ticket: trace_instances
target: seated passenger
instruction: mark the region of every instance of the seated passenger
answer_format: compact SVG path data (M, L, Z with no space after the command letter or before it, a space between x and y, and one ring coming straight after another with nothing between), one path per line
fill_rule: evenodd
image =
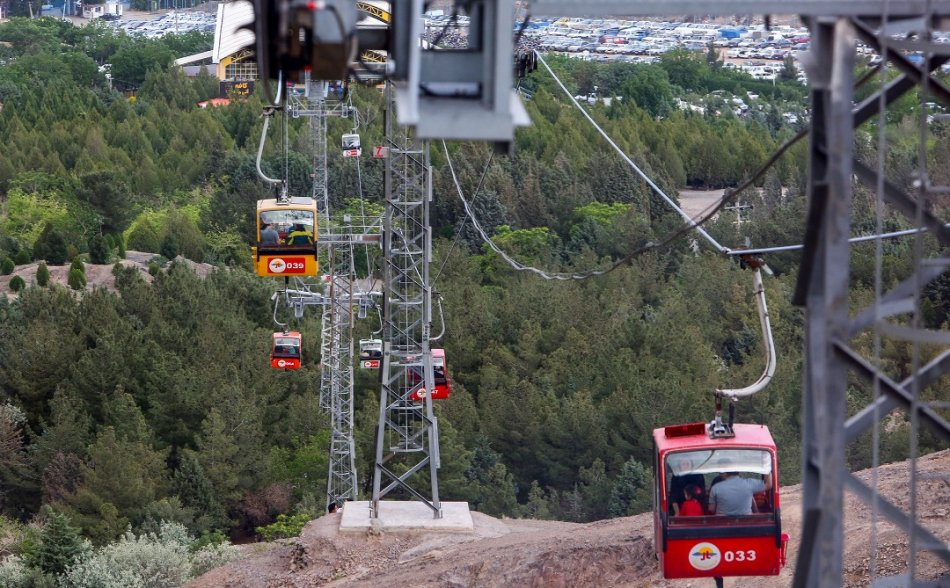
M684 500L679 508L679 516L704 516L705 512L700 501L704 490L695 484L688 484L684 489Z
M669 496L672 497L672 509L674 515L680 515L679 510L683 501L684 491L686 486L692 484L702 489L705 489L705 479L702 473L689 473L683 475L673 476ZM681 471L689 471L693 467L691 461L686 461L682 466Z
M765 475L763 479L752 479L740 477L739 472L722 472L722 481L711 488L708 507L711 514L734 516L749 515L753 512L754 494L771 489L772 485L772 478L770 474Z
M280 242L279 234L274 228L272 224L262 223L261 226L260 241L262 245L278 245Z
M305 229L304 225L298 223L293 225L293 229L287 236L286 241L287 245L297 246L308 245L313 245L313 241L312 234Z

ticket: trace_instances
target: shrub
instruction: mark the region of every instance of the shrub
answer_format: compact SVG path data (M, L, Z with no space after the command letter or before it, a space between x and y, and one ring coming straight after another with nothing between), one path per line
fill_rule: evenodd
M69 569L63 578L65 586L69 588L163 588L183 585L191 576L199 574L237 558L240 553L237 548L226 543L218 545L207 545L191 554L189 549L193 539L182 524L162 522L158 533L144 533L137 536L129 531L117 542L87 553L80 561Z
M18 588L25 585L27 580L28 568L24 561L16 555L7 557L0 562L0 586L7 588Z
M69 287L75 290L82 290L86 285L86 278L83 271L76 268L70 268L67 282Z
M48 286L50 279L50 273L48 267L45 262L41 262L38 266L36 276L36 280L38 285L42 287Z
M51 224L47 224L34 244L34 257L37 259L44 259L51 265L63 265L69 258L66 243L62 235L53 229Z
M26 284L22 277L18 276L14 276L9 283L9 287L11 291L15 292L19 292L25 288Z
M110 251L114 250L117 246L115 238L112 234L105 234L104 237L105 242Z
M77 269L84 273L85 271L85 267L84 263L80 257L78 255L71 260L70 269Z
M313 518L309 514L303 513L296 515L288 516L284 514L278 515L276 522L270 525L259 527L256 530L265 540L270 541L280 538L298 537L307 523Z
M39 533L38 529L0 515L0 543L5 553L18 556L22 556L34 550L39 542ZM7 420L20 421L14 413L11 420L11 411L19 410L9 404L5 404L0 411L5 412ZM0 586L4 585L0 580Z
M121 235L116 235L115 239L117 250L117 254L119 258L124 259L126 256L126 247L124 239Z
M137 251L157 253L160 246L159 236L155 228L149 222L139 222L128 234L127 247ZM120 248L120 252L124 250Z
M226 542L224 543L206 545L191 554L190 558L191 562L191 574L194 576L199 576L214 568L218 567L239 558L241 553L239 548Z
M148 265L148 271L151 276L156 276L162 268L158 263L154 261L150 261Z
M32 260L29 251L22 247L16 254L14 258L14 262L18 265L22 265L30 263Z
M4 256L0 262L0 275L9 275L13 272L15 268L15 264L13 260L8 257Z
M177 237L171 233L167 233L164 238L159 252L165 257L171 260L175 259L180 253L180 246Z
M90 262L96 264L104 264L108 262L108 258L111 253L111 248L108 243L106 238L99 234L92 237L89 241L89 250Z
M164 523L159 534L144 534L137 536L129 530L116 542L102 547L88 554L68 570L64 578L66 586L73 588L163 588L183 585L190 578L191 566L188 551L189 538L183 525Z

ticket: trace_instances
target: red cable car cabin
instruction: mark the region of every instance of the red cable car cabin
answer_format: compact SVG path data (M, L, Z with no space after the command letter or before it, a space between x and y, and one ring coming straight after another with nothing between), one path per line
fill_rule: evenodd
M780 513L778 474L775 443L764 425L737 424L733 426L734 437L710 437L705 422L654 429L654 487L655 550L665 579L682 578L777 575L785 564L788 535L782 533ZM724 471L728 478L736 477L750 479L740 485L764 486L771 476L771 488L755 493L746 514L723 513L729 503L720 495L717 514L711 514L710 492ZM702 509L693 502L679 514L681 504L686 500L687 486ZM701 516L685 516L685 512L701 512ZM738 510L733 502L731 509Z
M300 332L279 332L273 334L273 341L271 357L271 367L276 369L295 370L301 368L302 348L302 340Z
M447 374L445 362L445 354L444 349L431 349L433 369L433 377L435 390L432 395L432 400L440 400L449 398L451 391L451 386ZM426 393L425 387L422 386L412 392L409 397L411 401L422 402ZM412 378L410 375L410 383L414 383ZM420 379L416 378L416 382Z

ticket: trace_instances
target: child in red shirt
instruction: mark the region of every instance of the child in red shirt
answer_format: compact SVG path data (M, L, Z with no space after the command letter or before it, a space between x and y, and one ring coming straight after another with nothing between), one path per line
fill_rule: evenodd
M702 493L702 489L694 484L687 484L684 489L685 500L680 507L679 512L679 516L701 516L705 515L703 507L698 498Z

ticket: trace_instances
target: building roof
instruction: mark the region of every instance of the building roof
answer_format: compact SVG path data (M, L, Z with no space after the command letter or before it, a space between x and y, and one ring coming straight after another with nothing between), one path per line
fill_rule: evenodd
M214 51L207 51L183 57L176 59L175 63L178 65L185 65L193 63L207 59L212 57Z
M255 41L255 35L253 31L241 27L249 27L253 28L254 18L253 4L245 0L240 0L233 2L222 3L218 5L218 12L211 58L214 63L220 63L222 59L230 56L245 48L252 47Z

